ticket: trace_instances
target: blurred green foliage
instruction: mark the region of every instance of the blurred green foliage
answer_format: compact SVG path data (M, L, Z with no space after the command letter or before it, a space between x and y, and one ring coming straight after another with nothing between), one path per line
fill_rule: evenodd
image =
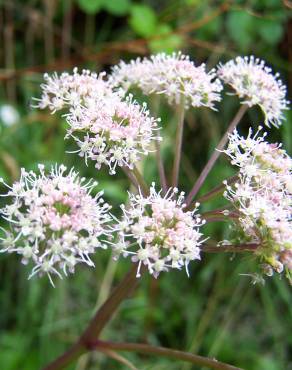
M190 55L197 63L206 62L209 68L239 54L253 54L263 58L281 74L285 83L291 80L291 68L288 51L291 40L288 5L277 0L222 1L176 0L143 1L119 0L0 0L0 105L11 104L19 113L21 117L8 127L3 118L0 124L0 175L10 183L18 177L20 166L35 170L38 162L48 165L57 162L76 167L84 176L98 178L100 189L105 188L105 198L113 204L113 211L119 213L119 203L126 201L128 182L122 173L110 178L105 170L97 172L92 164L86 167L82 159L66 152L74 148L74 144L63 139L66 127L64 118L30 108L32 98L40 95L41 72L70 70L74 65L99 70L108 69L121 58L126 60L153 52L182 50ZM291 295L287 282L276 276L267 280L265 285L251 284L251 277L239 274L248 274L256 269L254 261L246 256L218 255L203 255L201 263L192 263L190 279L182 272L173 272L162 275L156 282L145 276L133 299L124 302L119 312L103 333L102 338L118 341L145 341L214 357L249 370L287 370L292 368L289 352L292 342L289 330L291 323ZM0 254L0 370L38 369L66 349L80 334L97 306L105 299L112 286L121 279L129 267L129 261L112 262L109 251L102 251L95 256L96 269L77 268L75 275L56 283L57 287L53 290L46 278L27 281L29 267L21 265L18 256ZM224 101L218 105L219 114L205 109L187 112L180 185L185 191L190 188L238 107L238 99L225 95ZM164 139L162 149L167 168L171 169L176 115L162 100L158 114L162 117ZM198 367L158 358L133 354L125 354L139 370L190 370ZM71 369L125 369L122 365L98 353L83 356ZM222 157L201 191L202 195L234 172ZM271 137L275 140L282 140L287 150L291 149L292 132L287 113L287 121L280 130L271 129ZM157 175L156 163L151 155L141 164L149 184ZM207 225L204 231L219 241L229 233L224 224ZM256 127L262 120L261 113L253 108L245 118L241 126L243 132L253 123ZM203 211L218 207L223 204L221 199L203 205Z

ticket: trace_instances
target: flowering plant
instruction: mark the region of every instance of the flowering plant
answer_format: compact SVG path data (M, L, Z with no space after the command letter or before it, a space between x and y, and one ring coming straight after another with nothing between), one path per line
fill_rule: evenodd
M260 135L262 127L258 127L255 134L251 127L247 137L241 136L236 128L249 107L258 105L264 113L264 124L278 127L284 119L284 110L288 109L285 86L262 61L251 57L239 57L208 72L204 63L198 66L182 53L169 55L161 54L117 65L108 76L105 72L98 74L87 71L49 75L45 75L41 98L37 100L36 108L48 108L52 113L63 111L67 124L67 137L76 142L78 148L72 151L85 159L85 164L93 160L97 170L105 166L111 175L123 170L131 184L127 204L121 204L122 216L118 217L111 213L111 206L103 201L102 193L93 194L97 182L81 178L74 169L67 171L64 165L55 165L48 172L39 164L38 173L22 169L20 180L10 186L1 180L8 190L3 196L8 198L7 204L0 210L2 218L7 222L7 228L1 228L1 252L21 254L23 263L33 265L29 278L46 275L53 286L56 278L75 272L79 262L94 267L91 255L101 253L100 249L111 248L115 260L129 256L134 266L104 303L73 347L47 366L45 370L62 369L83 353L90 350L98 350L123 362L115 352L121 350L138 351L176 358L216 369L239 369L224 363L183 352L146 344L106 342L99 340L99 334L119 305L134 289L142 274L149 273L155 278L172 270L185 270L189 277L188 265L194 261L198 264L205 252L249 252L259 263L259 274L271 276L274 272L285 275L291 283L292 257L291 202L292 183L291 170L292 161L280 144L271 144L265 141L266 133ZM210 158L187 195L178 188L182 148L185 111L202 107L217 110L224 83L229 85L242 101L238 111ZM160 144L163 139L163 122L149 110L146 103L140 104L129 91L138 88L144 95L155 99L159 94L178 113L172 172L167 174L161 154ZM222 152L238 170L238 174L222 183L198 199L196 195ZM211 242L212 235L205 235L204 224L223 220L229 222L232 230L229 240ZM149 186L139 168L139 162L147 155L156 155L159 178ZM222 194L228 202L225 207L199 215L200 203Z

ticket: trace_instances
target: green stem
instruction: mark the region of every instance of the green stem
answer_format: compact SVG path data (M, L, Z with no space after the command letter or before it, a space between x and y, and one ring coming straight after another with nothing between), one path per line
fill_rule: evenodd
M227 130L220 141L217 147L214 151L198 178L186 199L186 204L189 205L202 186L209 173L218 159L228 140L228 135L232 133L240 121L247 110L249 106L245 105L241 105L241 106L237 113L231 122Z
M163 190L164 194L167 192L167 183L164 165L161 153L161 146L159 141L155 141L156 153L156 155L158 167L159 176L160 180L160 184Z
M240 368L209 358L181 351L163 347L159 347L146 344L132 343L116 343L101 341L99 340L93 343L91 348L97 350L100 348L104 348L113 350L118 351L135 352L139 352L145 354L152 354L164 357L172 358L193 363L193 364L201 366L206 366L212 369L223 370L241 370Z
M122 166L122 169L130 181L134 186L137 189L139 189L139 184L136 178L133 173L128 167L124 166L123 168Z
M157 140L155 142L156 156L159 175L160 180L160 184L162 188L164 193L166 193L167 189L167 182L166 178L165 169L161 152L161 147L160 142L161 141ZM150 96L149 101L151 109L150 110L152 115L156 117L158 116L159 110L160 100L160 96L158 95L154 95L154 94Z
M185 108L184 100L183 98L178 108L178 123L176 136L175 151L175 155L173 168L172 177L172 185L173 187L177 187L178 183L179 172L180 166L182 147L183 131L184 126L184 122Z
M45 370L58 370L63 369L75 360L82 354L88 351L88 344L95 340L99 337L101 331L111 318L123 300L127 298L135 289L138 283L138 279L136 277L137 267L135 264L130 271L113 291L110 296L100 308L90 322L88 326L77 342L67 351L55 360L42 369Z
M147 196L149 192L149 189L142 175L136 166L135 165L132 171L142 192L144 196Z

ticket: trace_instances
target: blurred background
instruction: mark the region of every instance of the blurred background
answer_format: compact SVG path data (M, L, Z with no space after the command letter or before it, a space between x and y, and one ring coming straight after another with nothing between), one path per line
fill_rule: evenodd
M291 2L276 0L222 1L174 0L0 0L0 176L10 183L18 178L21 167L36 169L38 163L51 164L57 162L76 167L84 176L96 178L117 213L119 204L126 200L127 180L122 174L110 177L105 170L97 172L91 163L87 168L81 158L65 152L75 147L72 142L63 140L66 124L61 116L31 108L32 97L40 97L40 86L43 72L71 70L75 66L107 71L121 59L125 60L162 51L169 52L180 50L190 55L197 64L204 62L211 68L238 55L253 55L263 58L275 71L279 71L285 84L292 83L291 65L292 51ZM278 276L266 280L265 284L252 284L252 277L244 275L256 271L256 263L246 256L218 255L203 255L202 262L191 264L191 278L177 271L162 274L157 281L144 277L133 299L124 302L115 318L103 332L102 338L117 341L144 341L217 358L248 370L292 370L292 364L288 349L292 344L291 329L291 298L289 284ZM52 288L46 278L27 280L29 268L20 264L18 256L0 254L0 370L35 370L53 359L73 343L86 325L94 310L105 299L113 285L123 277L130 265L129 260L112 261L109 251L95 254L96 269L77 267L76 273L63 281L56 281L56 289ZM225 95L223 102L218 105L219 114L206 109L187 112L180 183L181 190L189 190L239 105L238 98ZM139 370L189 370L200 368L171 360L133 354L125 354ZM162 117L164 142L162 148L166 166L170 168L173 155L172 146L175 129L175 114L163 103L158 113ZM127 368L97 353L83 356L71 369L82 370ZM221 157L201 192L206 192L234 172L225 159ZM271 128L270 141L283 141L286 150L291 150L292 132L287 113L287 120L279 130ZM243 134L252 123L256 127L263 119L260 111L253 109L246 115L240 128ZM219 241L229 233L225 224L209 224L204 231ZM141 165L149 184L157 176L155 161L150 156ZM203 210L215 209L222 204L221 200L203 205Z

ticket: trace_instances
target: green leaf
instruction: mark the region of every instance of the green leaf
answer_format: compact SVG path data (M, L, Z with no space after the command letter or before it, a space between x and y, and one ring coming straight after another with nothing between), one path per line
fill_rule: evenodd
M77 0L77 3L79 6L85 13L94 15L95 14L100 10L103 4L103 0ZM108 0L110 1L112 0Z
M258 21L258 25L257 29L258 33L265 42L271 45L275 45L281 40L283 33L283 26L277 21L263 19L259 19Z
M229 35L240 48L242 50L247 49L250 44L252 43L254 35L254 25L253 18L250 14L245 11L233 11L228 14L227 23L227 27Z
M117 16L122 16L126 15L129 11L131 7L131 1L129 0L104 0L103 7L106 10L110 13Z
M155 53L164 51L165 52L170 53L178 49L182 46L183 40L181 36L179 35L171 34L172 28L167 24L160 24L157 28L156 32L157 38L155 36L155 39L149 42L149 46L152 52Z
M146 5L138 4L137 5L133 5L131 8L131 15L129 21L129 23L133 30L140 36L145 37L149 37L153 35L156 31L157 25L157 18L155 13L152 8Z

